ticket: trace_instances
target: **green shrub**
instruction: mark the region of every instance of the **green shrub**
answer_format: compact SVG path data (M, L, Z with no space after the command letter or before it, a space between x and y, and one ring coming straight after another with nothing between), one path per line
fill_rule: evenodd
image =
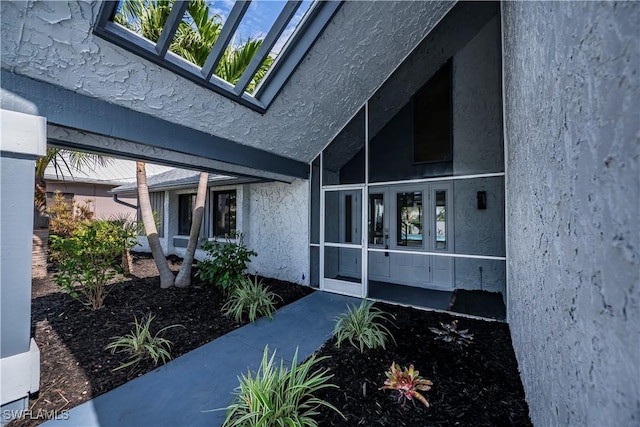
M52 201L48 202L46 213L49 217L49 241L53 240L52 236L63 238L71 237L73 233L83 225L88 224L93 218L93 213L90 206L91 200L85 200L83 204L77 203L74 198L68 199L64 197L60 191L55 191ZM64 254L58 252L54 246L50 242L48 252L48 261L56 264L64 259Z
M329 403L321 399L314 397L314 393L324 388L338 388L328 382L334 375L327 375L328 370L316 370L312 372L315 364L326 357L317 358L314 356L297 366L298 349L294 355L290 369L285 368L282 359L278 368L275 362L275 352L268 358L268 347L265 347L261 364L254 376L251 371L239 378L240 386L236 389L234 401L227 409L227 415L223 427L256 426L318 426L317 422L312 418L318 414L317 410L321 405L331 409L342 415L339 410Z
M71 236L76 229L81 225L90 222L93 218L94 213L91 209L91 200L85 200L83 204L76 202L75 198L70 199L66 199L60 191L54 191L53 200L48 204L46 212L49 216L49 233L63 238Z
M247 268L247 264L252 256L257 256L257 253L248 249L244 244L242 233L237 235L237 243L232 243L228 238L225 243L215 242L207 242L201 247L207 254L207 258L197 264L198 269L195 276L207 282L215 284L219 286L227 293L238 284Z
M119 337L114 337L109 345L107 345L106 350L110 350L112 354L124 352L129 355L128 361L118 366L114 371L131 366L135 367L139 362L149 359L157 366L161 362L163 364L172 359L170 352L172 342L159 336L165 331L171 328L183 326L181 325L172 325L161 329L154 335L151 334L150 327L155 316L148 314L143 318L141 324L134 315L134 325L135 329L129 334Z
M233 288L227 301L222 308L223 314L228 317L232 317L236 322L241 322L244 314L248 314L249 321L253 323L258 317L265 316L272 318L272 314L275 309L275 300L278 296L274 293L268 290L257 277L252 281L250 277L245 276L240 281L237 286Z
M334 335L336 338L336 346L340 346L343 341L347 340L355 347L360 349L360 352L364 352L364 347L372 349L380 347L385 348L388 337L394 339L390 331L381 322L390 320L387 313L375 308L365 300L363 300L358 308L352 303L347 312L340 315L336 318L336 323L334 329Z
M105 220L96 220L86 224L82 224L74 231L70 237L64 238L57 236L51 236L51 246L60 256L58 265L59 271L54 277L54 282L73 297L77 298L84 304L95 310L101 308L108 292L106 285L121 272L116 260L122 249L122 242L113 233L114 225Z

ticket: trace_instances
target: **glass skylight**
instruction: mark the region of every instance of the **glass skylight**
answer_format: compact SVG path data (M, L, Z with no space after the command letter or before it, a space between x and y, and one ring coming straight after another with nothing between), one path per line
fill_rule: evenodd
M292 1L276 0L222 1L198 0L185 1L167 0L120 0L103 3L95 33L143 57L260 112L264 112L342 3L338 1L301 0Z

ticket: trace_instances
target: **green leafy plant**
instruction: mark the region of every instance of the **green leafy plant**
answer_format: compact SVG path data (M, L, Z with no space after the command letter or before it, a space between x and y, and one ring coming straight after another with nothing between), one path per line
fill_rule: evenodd
M241 322L244 314L248 315L249 321L253 323L259 316L266 316L272 319L272 314L275 309L275 299L279 297L274 293L268 290L256 276L253 282L250 277L244 276L239 283L231 292L227 302L223 305L222 310L224 315L233 318L236 322Z
M54 191L53 200L47 206L46 211L49 216L49 228L50 234L62 237L68 237L83 224L85 224L92 220L94 215L90 205L92 200L85 200L83 204L77 203L74 198L70 199L65 198L63 194L59 191Z
M95 310L101 308L108 293L107 284L120 273L120 266L115 262L122 249L122 244L118 237L113 233L114 226L106 220L96 220L89 223L82 224L74 231L70 237L64 238L57 236L51 236L51 246L60 256L58 264L59 271L54 277L55 283L72 296L78 299L84 304Z
M398 400L404 406L407 400L411 400L416 399L428 407L430 406L429 402L419 391L429 391L433 385L432 381L420 377L419 371L415 370L413 364L403 370L393 361L390 370L385 373L387 377L383 386L379 389L390 389L398 392Z
M364 348L374 349L380 347L385 349L388 338L395 340L387 327L382 322L386 321L391 322L389 318L389 314L373 307L366 300L362 300L360 306L356 308L355 303L348 307L348 311L339 315L336 319L333 333L336 339L336 346L339 347L343 341L348 340L354 347L359 348L361 353L364 352Z
M214 283L222 288L224 292L229 292L235 285L239 283L242 276L246 270L252 256L257 256L256 252L248 249L245 245L242 234L237 234L237 242L232 242L227 238L225 243L215 242L206 242L201 248L208 254L205 260L198 262L197 267L196 277L210 283Z
M110 350L112 354L119 353L127 353L129 356L128 361L118 366L114 371L126 368L131 366L134 367L139 363L144 360L150 359L156 367L161 361L163 364L172 359L170 351L172 342L160 336L165 331L171 328L178 327L182 327L182 325L173 325L160 329L156 334L152 335L151 330L151 324L155 317L149 314L143 317L141 323L134 315L134 329L129 334L122 336L113 338L111 343L107 345L106 350Z
M107 221L109 234L116 239L121 247L120 251L122 259L121 266L124 274L130 274L132 269L132 261L130 251L130 249L139 243L137 241L138 231L140 227L138 223L130 218L128 214L122 214L118 215L114 215Z
M342 415L338 409L329 403L314 396L317 391L327 388L338 388L328 382L334 375L327 375L328 370L314 370L314 366L326 357L317 358L313 355L299 365L297 364L298 350L294 354L290 369L286 368L282 359L278 367L275 361L276 351L269 357L268 345L264 350L262 361L256 373L249 372L239 378L240 384L235 393L235 397L231 405L227 407L227 414L223 427L253 426L318 426L317 422L312 418L318 414L317 409L322 406L329 408Z
M473 338L473 334L468 332L468 329L460 330L457 329L458 320L454 320L449 324L440 322L442 329L439 329L434 327L430 327L429 330L438 336L435 338L450 343L454 343L460 346L468 346Z

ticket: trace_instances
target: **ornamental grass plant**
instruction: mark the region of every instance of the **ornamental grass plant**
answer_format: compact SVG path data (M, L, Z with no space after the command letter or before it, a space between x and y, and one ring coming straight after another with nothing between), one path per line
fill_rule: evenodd
M111 343L107 345L106 350L110 350L112 354L119 353L127 353L129 356L128 360L117 367L114 371L130 367L134 367L143 360L151 360L156 367L160 363L164 364L172 359L171 352L171 348L172 342L160 336L167 330L176 327L182 327L182 325L171 325L161 329L155 334L151 334L151 324L155 317L149 313L139 321L134 315L134 330L129 334L122 336L113 338Z
M317 427L318 425L314 418L318 413L318 408L323 406L337 412L342 416L339 410L329 403L314 396L317 391L328 388L338 387L328 382L334 375L327 375L328 370L314 370L315 364L326 357L317 358L313 355L298 366L298 348L293 357L290 368L285 367L282 359L278 367L276 360L276 351L269 357L268 345L264 350L262 361L255 375L250 372L239 378L240 384L235 393L235 397L231 405L227 407L227 414L223 427L267 426L271 427L292 426L306 426Z
M373 349L377 348L381 348L385 349L389 338L395 341L392 334L383 322L388 322L392 324L389 314L373 307L364 298L361 303L357 308L354 303L347 307L347 312L339 315L336 319L333 335L336 339L336 346L339 348L343 341L347 341L363 353L365 348Z
M278 296L274 293L269 291L257 277L252 281L250 277L244 275L233 289L222 309L223 314L228 317L232 318L237 322L241 322L245 313L253 324L258 317L266 316L272 319L272 314L275 310L275 301Z

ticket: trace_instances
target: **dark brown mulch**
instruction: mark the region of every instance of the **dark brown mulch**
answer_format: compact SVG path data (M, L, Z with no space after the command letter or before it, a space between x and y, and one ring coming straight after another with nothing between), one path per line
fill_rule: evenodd
M124 281L110 285L110 292L101 310L92 311L58 289L51 279L34 280L32 292L32 333L40 349L41 359L40 393L30 399L30 409L34 412L61 412L114 388L155 368L150 363L140 364L136 370L113 370L123 362L123 356L105 351L105 347L114 336L121 336L131 331L134 314L139 319L149 312L156 316L152 328L153 333L166 326L179 324L185 327L168 329L163 336L173 342L172 355L177 357L243 325L235 322L222 315L220 309L224 301L218 288L193 279L192 286L185 289L160 289L154 262L149 255L134 255L133 273ZM311 288L273 279L264 279L264 283L283 299L276 304L281 307L313 292ZM11 425L19 426L36 425L42 422L37 420L18 420ZM178 271L182 262L178 257L169 257L172 270Z
M317 419L322 426L530 426L531 424L507 324L452 316L442 313L422 311L410 308L376 303L376 307L393 314L395 327L390 328L397 342L387 346L386 350L366 350L363 354L347 343L336 349L334 339L329 340L316 354L331 357L318 364L335 375L331 380L340 389L327 389L317 394L343 411L346 421L334 412L323 409ZM394 361L404 367L413 364L422 377L433 381L432 389L424 394L431 406L427 408L417 401L408 401L404 406L399 403L395 392L380 389L386 378L385 373ZM429 327L440 327L439 322L449 322L459 318L458 329L469 329L475 336L468 347L459 347L435 338Z

